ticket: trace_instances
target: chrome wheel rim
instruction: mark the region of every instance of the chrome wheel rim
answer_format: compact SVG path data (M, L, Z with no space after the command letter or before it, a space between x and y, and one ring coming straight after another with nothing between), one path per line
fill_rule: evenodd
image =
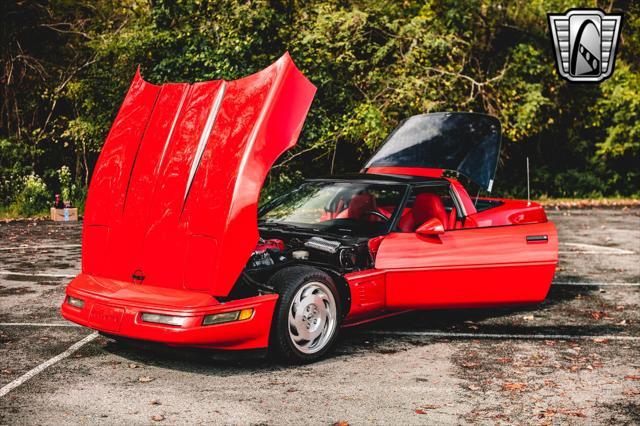
M324 348L330 340L336 330L336 305L334 297L330 289L323 283L314 281L305 284L297 291L289 308L288 319L289 333L292 343L300 352L308 354L316 353Z

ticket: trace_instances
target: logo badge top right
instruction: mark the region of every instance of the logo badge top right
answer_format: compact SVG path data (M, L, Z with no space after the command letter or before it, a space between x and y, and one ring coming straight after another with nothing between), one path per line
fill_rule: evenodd
M598 9L572 9L563 14L548 14L549 25L555 51L557 67L560 75L571 82L589 82L594 83L602 81L611 76L614 68L615 55L618 42L622 18L622 14L606 14Z

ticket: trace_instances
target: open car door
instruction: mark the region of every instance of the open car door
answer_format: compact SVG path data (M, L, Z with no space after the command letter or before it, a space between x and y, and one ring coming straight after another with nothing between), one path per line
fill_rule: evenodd
M557 262L557 234L553 222L531 224L449 230L439 235L422 236L415 232L398 232L387 235L378 249L375 268L387 271L386 306L392 308L451 308L476 307L534 303L544 300L551 284Z

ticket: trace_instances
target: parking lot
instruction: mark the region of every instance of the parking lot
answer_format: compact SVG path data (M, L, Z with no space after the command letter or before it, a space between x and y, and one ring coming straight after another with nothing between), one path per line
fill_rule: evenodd
M64 321L58 313L66 282L79 271L81 224L56 224L49 222L17 222L0 224L0 424L84 423L88 424L211 423L256 424L390 424L442 423L529 424L639 424L640 419L640 209L553 210L548 216L556 223L560 236L560 264L550 294L542 305L526 308L414 312L343 331L335 354L322 362L304 366L279 365L267 360L232 361L213 358L204 353L127 347Z

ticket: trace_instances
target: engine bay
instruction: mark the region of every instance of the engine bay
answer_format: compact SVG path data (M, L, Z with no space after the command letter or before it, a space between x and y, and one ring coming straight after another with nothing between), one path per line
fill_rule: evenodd
M270 230L269 234L260 239L246 266L246 272L255 272L267 268L277 268L294 263L301 263L327 267L342 274L372 267L373 259L368 247L368 238L356 237L344 237L322 236L297 233L281 232Z
M268 285L269 278L282 268L299 264L314 266L323 270L333 272L337 275L341 275L351 272L372 268L374 263L374 255L369 248L369 238L361 237L319 235L311 233L269 227L268 231L260 228L261 237L228 299L234 299L256 295L276 292L276 290Z

